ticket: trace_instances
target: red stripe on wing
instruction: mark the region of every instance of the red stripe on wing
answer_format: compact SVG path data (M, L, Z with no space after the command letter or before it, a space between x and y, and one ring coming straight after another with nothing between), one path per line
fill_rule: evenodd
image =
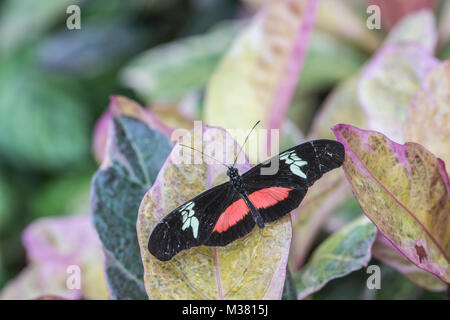
M270 207L281 201L285 199L289 196L289 191L293 190L289 188L277 187L271 187L256 191L249 195L249 199L254 205L257 209Z
M241 220L249 213L249 209L243 199L239 199L230 205L220 216L213 230L213 232L221 233L227 230L232 226L236 224ZM266 208L272 206L288 197L290 192L293 189L280 187L270 187L253 192L249 196L250 201L254 204L257 209L262 208Z
M249 209L242 198L233 203L222 213L217 222L213 230L213 231L220 233L224 232L230 227L234 225L246 215L249 211Z

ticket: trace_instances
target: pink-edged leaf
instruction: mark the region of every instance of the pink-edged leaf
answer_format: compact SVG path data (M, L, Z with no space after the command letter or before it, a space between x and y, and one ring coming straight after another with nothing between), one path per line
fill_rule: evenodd
M419 144L408 142L403 145L397 144L382 134L374 131L362 130L352 126L340 124L332 128L339 142L344 144L346 152L346 158L343 167L354 194L365 214L376 224L378 228L395 246L399 251L418 267L435 275L444 281L450 282L450 182L443 162Z
M110 104L108 108L98 120L95 126L93 136L93 145L92 147L94 156L98 163L102 163L104 159L107 148L107 141L109 126L113 117L121 115L134 118L144 122L150 127L160 132L168 137L172 134L173 129L162 123L157 115L150 109L144 109L136 102L124 96L114 95L110 97Z
M83 296L81 290L75 289L68 289L66 285L67 277L66 268L49 263L48 265L31 264L27 266L13 279L8 282L0 293L0 300L23 300L36 299L42 296L47 295L57 296L72 300L80 299Z
M284 121L289 105L297 83L304 59L309 39L314 22L318 0L283 0L269 3L258 12L247 27L242 31L214 73L208 85L205 100L205 119L208 124L217 125L229 129L250 129L258 119L262 121L262 127L269 129L279 129ZM249 154L251 161L255 161L255 155ZM239 116L236 116L236 110L239 110Z
M436 48L438 38L438 34L434 14L430 9L425 9L413 13L407 16L398 23L390 32L384 41L384 45L389 44L395 44L412 43L418 45L420 45L431 54L433 54Z
M359 83L358 92L359 99L367 115L368 121L368 126L372 129L382 132L397 142L404 142L401 126L405 119L407 109L414 94L420 86L421 81L432 68L439 62L420 46L413 44L407 44L399 45L395 44L385 46L378 52L376 56L367 66Z
M22 236L22 240L27 253L28 261L35 263L41 263L50 262L65 265L72 263L80 263L84 257L91 254L87 249L97 252L100 248L100 243L97 235L94 229L89 215L77 215L63 218L46 218L35 221L25 229Z
M422 287L428 290L435 291L442 291L446 289L447 285L432 274L429 273L417 267L401 254L381 232L377 236L376 240L372 247L372 255L377 259L397 270L413 282Z
M148 252L148 241L150 233L157 222L173 209L209 188L228 180L225 167L206 157L200 164L185 164L183 155L191 155L190 150L176 144L159 173L154 184L144 197L140 206L137 226L138 236L144 268L144 280L147 293L150 299L279 299L282 294L291 237L291 224L289 215L268 225L263 229L256 228L247 235L223 247L211 247L203 246L182 251L167 262L161 262ZM229 163L237 149L236 144L227 131L214 127L204 127L200 130L193 130L183 136L182 142L191 141L203 142L203 150L210 150L209 154L223 160L222 153ZM238 168L242 174L251 167L241 154Z
M8 284L2 293L2 298L9 299L30 299L45 295L55 295L70 299L77 299L81 297L88 299L106 299L108 296L103 269L101 246L100 242L92 224L91 216L86 214L59 218L45 218L35 221L24 230L22 238L30 265L23 270L19 276ZM81 289L71 289L67 288L68 271L72 265L80 268L81 282Z
M425 146L438 157L444 160L447 165L450 165L450 60L442 63L435 67L427 76L423 82L420 89L415 95L407 111L406 120L403 127L405 140L419 143Z
M95 125L93 133L92 152L94 156L97 163L101 163L105 157L106 151L109 124L112 118L112 114L110 110L106 110L97 121Z

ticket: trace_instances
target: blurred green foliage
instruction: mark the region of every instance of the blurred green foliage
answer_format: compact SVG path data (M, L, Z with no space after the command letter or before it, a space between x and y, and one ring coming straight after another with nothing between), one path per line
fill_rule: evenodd
M368 265L376 265L380 266L381 274L381 283L382 285L380 289L368 289L366 284L367 280L370 275L366 272L366 268L361 269L348 275L348 276L330 281L323 289L313 294L313 299L349 300L347 299L380 300L391 300L434 299L443 300L447 299L445 292L433 292L425 290L408 280L405 276L388 266L373 258Z
M136 56L158 45L170 42L178 38L203 33L220 21L235 17L240 4L237 0L222 1L146 0L98 0L94 1L72 0L2 0L0 4L0 288L24 267L26 260L20 237L25 226L39 217L87 212L91 179L96 167L91 151L91 140L94 123L107 106L110 94L122 94L135 99L135 93L119 82L119 72ZM67 7L74 4L81 7L81 30L68 30L66 26Z

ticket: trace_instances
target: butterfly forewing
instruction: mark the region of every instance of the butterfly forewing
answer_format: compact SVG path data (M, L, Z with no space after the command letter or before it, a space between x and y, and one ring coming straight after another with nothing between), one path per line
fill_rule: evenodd
M165 261L169 260L180 251L204 244L209 237L220 215L231 202L234 196L234 191L229 181L206 191L175 209L162 219L153 229L148 242L148 248L151 253L160 260Z
M258 186L290 186L300 188L308 188L325 173L342 165L345 155L343 145L337 141L329 140L314 140L289 149L254 167L242 175L242 178L247 187L259 189ZM265 174L261 169L270 167L273 161L278 161L278 170L272 174Z
M258 210L265 222L272 222L282 217L299 206L309 187L325 173L341 166L345 158L345 154L343 145L336 141L330 140L314 140L289 149L270 159L270 161L278 161L278 169L275 174L271 175L262 174L261 168L267 168L271 165L268 161L254 167L242 175L243 181L249 194L261 193L262 197L253 197L252 202ZM285 198L279 197L277 188L284 188L288 191ZM268 205L267 199L273 197L279 199L279 201L274 201L273 205Z

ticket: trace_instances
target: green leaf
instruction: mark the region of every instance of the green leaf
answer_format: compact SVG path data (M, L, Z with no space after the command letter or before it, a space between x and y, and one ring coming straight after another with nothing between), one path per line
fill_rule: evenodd
M344 277L335 279L326 284L321 290L316 292L308 298L312 300L355 300L366 299L364 296L367 286L366 282L367 282L368 275L366 269L362 268L349 274Z
M297 86L297 90L317 90L334 84L358 71L366 59L366 56L359 51L329 34L316 30L312 35L305 60L304 66Z
M343 167L355 197L366 215L376 224L378 228L396 247L405 256L418 267L435 275L444 281L450 282L450 183L443 161L437 158L429 151L417 143L408 142L403 145L397 144L379 132L362 130L352 126L339 124L332 129L338 140L343 143L346 151L346 157Z
M298 298L302 299L319 290L328 282L333 279L342 277L367 265L371 257L371 248L376 236L377 230L373 224L365 217L361 217L331 236L318 247L306 265L294 276L296 283L298 294Z
M381 270L381 279L380 281L381 285L381 289L368 289L365 282L367 281L368 274L366 272L366 281L363 282L365 286L364 293L364 299L385 300L415 300L420 299L421 294L424 293L422 289L406 278L400 273L389 267L388 265L380 264L379 266Z
M314 187L310 189L298 208L293 211L293 232L292 247L290 261L292 264L293 270L297 271L303 266L310 249L314 242L314 240L324 224L332 213L351 196L351 192L346 182L341 170L335 170L325 174L322 178L315 183Z
M368 52L374 51L379 47L381 40L381 34L374 31L378 30L368 30L366 22L367 16L361 14L361 9L357 6L358 2L352 1L321 0L319 4L317 19L316 28L326 31L347 42ZM363 6L364 2L359 4Z
M417 286L406 278L401 274L387 265L375 260L371 260L368 265L377 265L380 269L380 279L381 289L370 289L366 286L370 275L365 267L350 274L345 277L333 280L320 290L313 295L313 300L403 300L414 300L421 299L424 290Z
M328 233L333 233L339 230L352 221L362 216L363 212L355 198L352 195L344 204L337 209L334 213L326 222L324 227L325 231L330 232ZM351 195L351 188L350 191Z
M86 162L89 149L89 119L83 104L79 98L70 92L70 88L64 84L64 79L50 79L48 75L37 68L31 59L22 54L0 61L0 153L5 160L16 166L47 170L61 170L69 166L80 166Z
M442 45L446 45L450 50L450 41L449 43L450 37L450 2L448 1L442 1L438 13L440 10L439 17L439 37L438 35L439 40Z
M5 180L4 174L0 172L0 231L4 228L9 219L11 215L11 211L13 204L13 193L9 184L7 180ZM0 269L1 267L1 253L0 255Z
M205 34L185 38L153 48L143 53L129 63L122 71L121 78L123 83L134 90L147 101L177 101L186 94L193 90L201 88L205 85L222 56L230 45L233 38L241 27L241 23L232 22L228 23L222 23Z
M446 45L439 53L439 58L442 60L449 60L450 58L450 40Z
M205 190L228 180L224 166L212 160L198 164L190 164L183 162L184 156L191 156L190 150L177 144L159 173L155 183L143 198L139 211L137 230L145 272L144 278L147 294L152 299L281 299L291 236L291 224L289 216L268 224L262 230L256 227L248 234L224 247L214 247L202 246L182 251L167 262L162 262L148 252L148 240L152 229L160 219L177 207ZM217 158L217 153L226 155L226 160L230 161L236 151L234 139L225 130L214 127L203 127L203 130L194 130L183 136L182 143L187 145L191 141L202 143L203 150L214 150ZM250 168L242 154L237 166L241 173Z
M283 300L297 300L297 292L294 280L290 271L288 267L286 270L286 276L283 290L282 299Z
M56 22L60 20L65 20L68 16L65 11L69 5L76 5L80 3L80 0L48 0L44 1L24 0L7 0L2 3L0 18L0 50L10 50L15 48L30 40L34 39L48 29Z
M171 143L164 135L150 128L144 120L129 116L131 114L127 108L138 108L128 100L114 97L111 105L119 109L111 108L113 115L109 133L109 145L108 154L93 179L91 195L91 209L94 215L94 224L102 242L105 253L105 266L111 297L115 299L146 299L143 280L143 269L136 232L136 220L140 203L145 192L151 187L155 180L158 172L171 149Z
M93 171L90 171L86 174L66 175L53 179L39 187L30 199L30 208L34 217L54 216L59 215L81 213L89 212L89 190Z

